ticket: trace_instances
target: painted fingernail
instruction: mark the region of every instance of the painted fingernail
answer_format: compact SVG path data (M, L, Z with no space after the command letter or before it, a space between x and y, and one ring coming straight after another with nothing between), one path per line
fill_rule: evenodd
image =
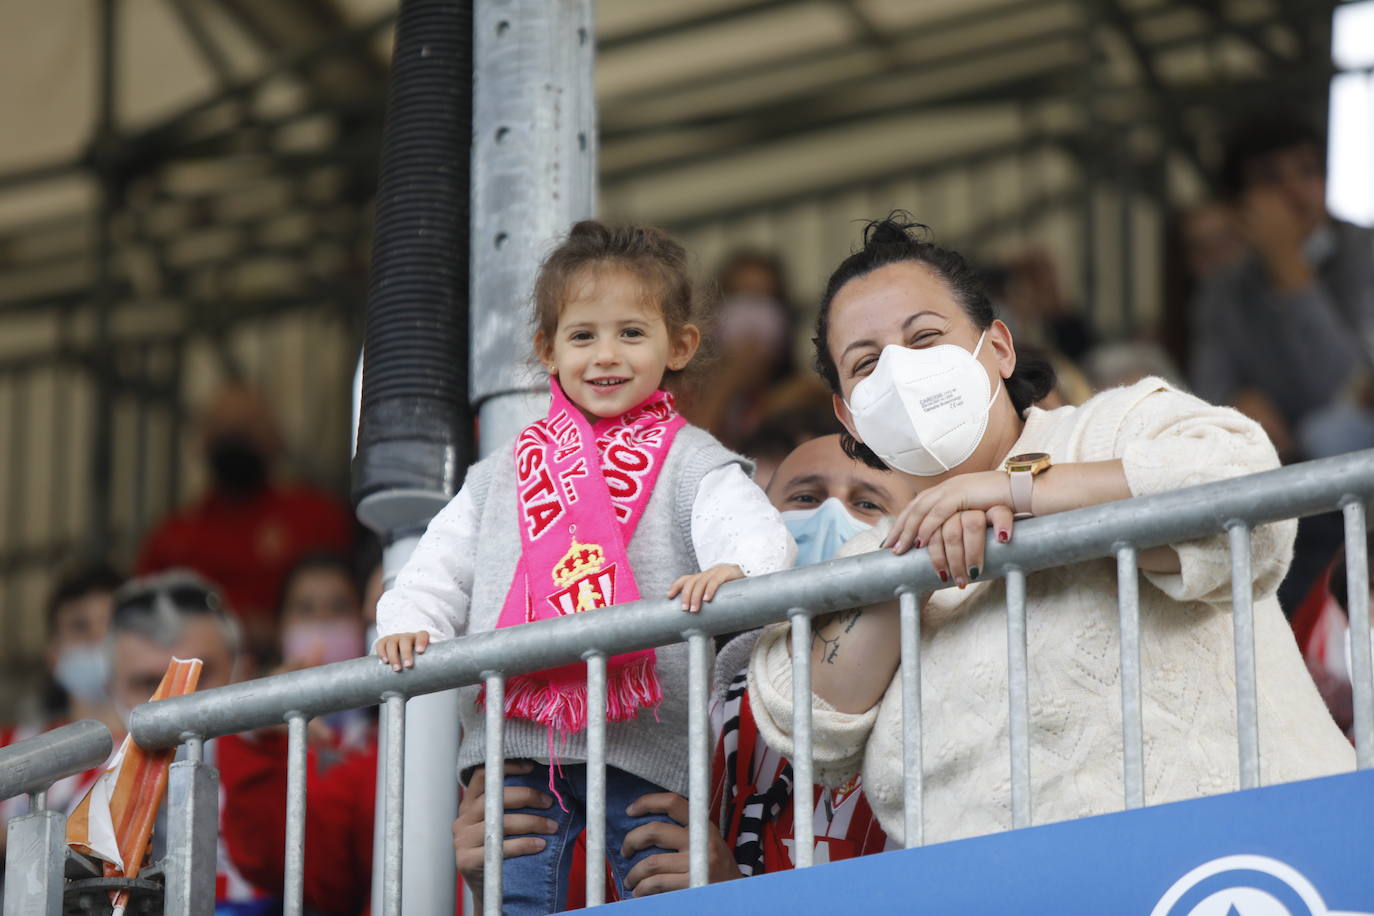
M925 545L924 539L918 538L914 541L914 546L918 549L923 548Z
M969 581L977 579L980 571L978 566L971 566L968 570Z
M948 572L942 569L937 571L939 578L941 582L949 582L949 577Z
M1003 530L998 532L997 536L998 542L1004 543L1008 542L1010 537L1010 531Z
M967 583L962 576L956 578L956 584L958 588L962 590L966 587Z

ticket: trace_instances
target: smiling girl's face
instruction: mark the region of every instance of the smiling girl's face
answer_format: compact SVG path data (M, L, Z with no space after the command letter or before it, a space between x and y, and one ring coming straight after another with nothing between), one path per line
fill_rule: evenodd
M590 421L618 416L644 402L662 383L666 370L681 370L689 363L699 344L699 331L689 323L674 333L667 324L661 308L649 300L643 282L631 271L608 266L585 268L571 278L551 341L541 336L535 341L543 361L558 378L564 392Z

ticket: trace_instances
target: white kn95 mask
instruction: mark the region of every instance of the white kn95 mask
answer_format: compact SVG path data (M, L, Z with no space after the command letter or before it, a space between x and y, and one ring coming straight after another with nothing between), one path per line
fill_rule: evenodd
M918 350L894 344L884 347L872 372L855 386L847 403L858 437L889 467L917 476L937 476L957 467L972 455L985 433L989 411L1003 387L1000 381L995 392L990 392L988 372L977 359L987 331L983 332L972 354L958 345L944 344Z

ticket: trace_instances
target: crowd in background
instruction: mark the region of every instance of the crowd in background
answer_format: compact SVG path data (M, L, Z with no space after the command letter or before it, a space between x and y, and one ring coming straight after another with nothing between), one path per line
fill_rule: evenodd
M1326 212L1323 137L1299 118L1273 114L1244 125L1231 136L1214 198L1175 214L1169 233L1170 272L1160 325L1136 340L1101 339L1068 295L1052 255L1032 247L985 265L985 283L1021 354L1041 355L1054 365L1059 383L1040 406L1076 405L1103 389L1157 375L1214 403L1231 405L1261 423L1286 463L1374 447L1374 233L1336 221ZM173 654L205 658L201 689L264 674L358 657L367 651L381 585L380 552L336 497L285 477L283 440L263 394L235 384L219 392L201 413L200 443L210 482L205 493L148 532L128 577L100 562L62 575L46 607L48 680L33 720L0 728L0 746L68 721L96 717L121 739L131 710L151 694ZM706 287L712 382L681 398L688 419L755 461L762 487L799 445L840 431L825 382L797 356L810 338L788 276L811 265L786 264L781 253L750 249L730 253ZM307 871L320 912L352 912L369 875L376 744L372 712L356 712L312 723L312 798L329 799L313 805ZM216 743L226 791L242 800L246 816L224 824L220 893L228 912L266 912L281 880L279 805L252 802L285 790L285 735L269 730ZM1351 728L1340 517L1304 520L1293 565L1280 593L1311 670L1339 725ZM92 781L88 773L55 786L48 800L58 807L74 802ZM0 806L0 818L18 813L13 801ZM328 862L328 876L311 864Z

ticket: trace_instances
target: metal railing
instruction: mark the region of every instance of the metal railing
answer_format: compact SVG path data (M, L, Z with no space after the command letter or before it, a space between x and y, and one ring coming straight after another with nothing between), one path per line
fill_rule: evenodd
M65 813L47 809L46 791L57 781L103 764L112 752L113 739L106 725L87 718L0 749L0 801L26 793L29 797L29 814L11 819L7 825L6 864L3 913L10 914L61 914L65 884L66 850Z
M400 913L405 698L460 686L484 683L488 691L486 763L489 772L502 772L502 695L508 676L581 661L589 665L588 903L603 902L601 856L605 841L605 660L613 654L685 641L689 647L689 751L691 884L706 884L710 749L707 723L711 636L789 619L793 622L796 865L813 863L807 829L812 789L809 623L814 615L900 598L905 759L921 760L918 596L942 586L924 550L900 556L879 552L732 583L699 615L684 615L676 602L654 599L434 644L412 669L397 673L369 657L241 683L136 708L131 732L148 749L189 743L191 752L171 781L197 780L201 791L214 774L197 753L202 740L286 722L289 726L286 871L286 913L300 913L304 856L306 723L311 717L382 702L387 714L382 738L389 762L385 792L384 914ZM986 553L987 576L1007 578L1013 827L1030 824L1029 740L1025 576L1037 570L1112 556L1118 560L1126 808L1144 804L1137 554L1145 549L1228 532L1233 559L1240 767L1243 788L1259 783L1249 534L1256 525L1340 508L1345 513L1349 576L1358 766L1374 764L1374 685L1371 681L1365 504L1374 494L1373 450L1195 487L1020 522L1020 536L1007 545L990 540ZM192 813L168 845L184 883L166 901L169 916L195 913L213 893L213 837L216 826L212 805L199 816ZM500 912L502 827L501 794L486 793L485 911ZM905 767L905 845L920 846L923 802L920 766Z

